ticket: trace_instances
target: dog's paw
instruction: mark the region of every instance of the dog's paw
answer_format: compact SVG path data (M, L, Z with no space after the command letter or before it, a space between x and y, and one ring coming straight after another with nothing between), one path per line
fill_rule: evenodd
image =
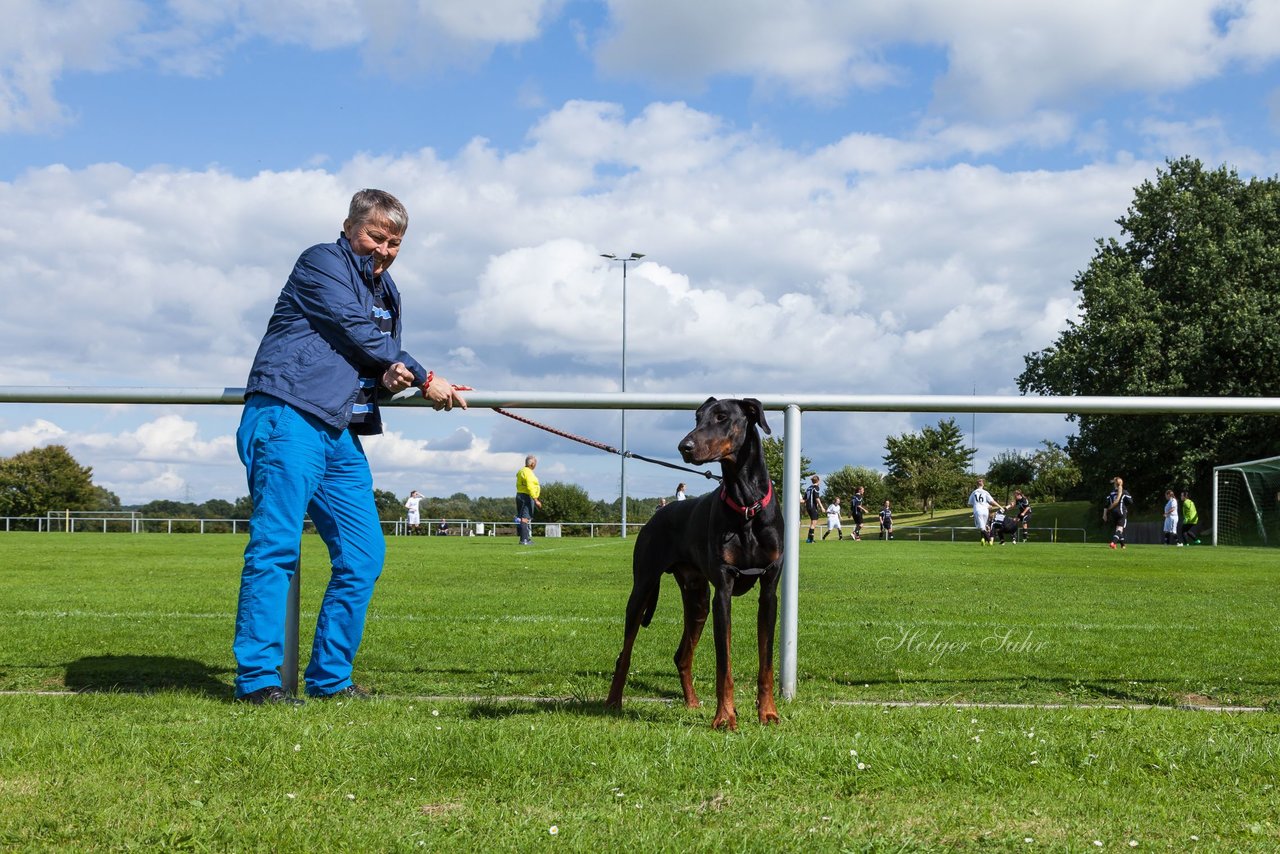
M718 712L712 723L712 729L726 728L731 731L736 732L738 728L736 713L732 708L726 710L722 710Z
M758 719L761 724L780 724L780 718L772 696L764 696L758 704Z

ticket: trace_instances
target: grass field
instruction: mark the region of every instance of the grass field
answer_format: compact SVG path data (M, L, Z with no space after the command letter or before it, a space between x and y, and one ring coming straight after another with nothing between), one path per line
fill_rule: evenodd
M1271 711L1187 711L1188 707L1276 708L1280 703L1280 602L1274 553L1259 550L1030 544L982 549L976 543L836 542L801 545L798 698L781 704L782 726L763 728L753 721L755 594L735 600L739 733L711 732L713 651L709 630L695 665L704 708L684 710L671 660L679 633L679 596L668 579L653 624L638 639L624 711L609 715L600 707L621 639L621 614L630 583L629 540L541 540L526 550L503 538L395 538L373 605L356 678L378 695L366 704L310 702L299 710L232 705L230 638L243 538L234 536L8 534L0 540L0 797L0 846L19 850L177 847L198 850L539 850L805 850L1035 849L1275 850L1280 843L1280 719ZM327 571L322 545L309 536L303 561L303 654Z

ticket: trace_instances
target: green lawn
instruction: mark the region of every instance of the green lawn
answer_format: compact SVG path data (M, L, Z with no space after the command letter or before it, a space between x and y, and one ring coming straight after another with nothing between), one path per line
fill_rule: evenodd
M0 746L0 845L22 850L175 847L218 850L467 849L817 850L1095 848L1274 850L1279 844L1280 721L1273 712L1184 711L1192 706L1280 707L1280 608L1273 551L1031 543L983 549L974 542L830 541L801 546L798 698L781 704L782 726L761 728L753 719L755 595L735 600L734 660L741 731L712 732L714 651L709 628L694 669L705 707L684 710L671 659L679 634L679 595L668 578L653 624L639 638L622 714L600 708L621 637L621 616L630 582L629 540L541 540L526 550L506 538L395 538L374 601L356 678L379 695L365 705L310 702L298 711L232 705L230 640L243 536L7 534L0 539L0 691ZM303 647L327 573L322 545L308 536L303 565ZM935 701L926 707L884 705L888 702Z

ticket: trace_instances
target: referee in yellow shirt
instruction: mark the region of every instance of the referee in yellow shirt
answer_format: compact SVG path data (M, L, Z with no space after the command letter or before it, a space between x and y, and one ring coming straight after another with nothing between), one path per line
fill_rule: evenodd
M541 508L539 481L534 472L538 462L536 456L528 455L525 459L525 466L518 471L516 482L516 503L520 540L520 545L532 545L532 531L531 524L535 507Z

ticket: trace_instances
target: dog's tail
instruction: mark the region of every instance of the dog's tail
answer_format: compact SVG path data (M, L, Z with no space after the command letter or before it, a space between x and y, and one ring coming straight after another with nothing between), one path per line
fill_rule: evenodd
M641 621L641 625L646 628L649 626L657 607L660 583L659 577L659 583L655 583L644 605Z

